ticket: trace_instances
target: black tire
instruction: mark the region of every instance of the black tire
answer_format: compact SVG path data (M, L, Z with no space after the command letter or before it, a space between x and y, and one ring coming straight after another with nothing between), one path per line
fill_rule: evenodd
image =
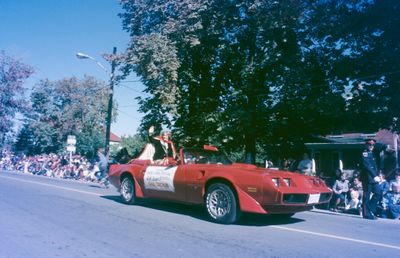
M135 187L133 178L129 176L126 176L122 179L121 184L120 192L123 203L128 204L133 204L136 202L135 193Z
M222 183L215 183L210 186L207 191L206 196L206 206L208 214L213 222L224 224L230 224L235 223L239 219L240 215L240 211L237 199L234 193L231 188L227 185Z

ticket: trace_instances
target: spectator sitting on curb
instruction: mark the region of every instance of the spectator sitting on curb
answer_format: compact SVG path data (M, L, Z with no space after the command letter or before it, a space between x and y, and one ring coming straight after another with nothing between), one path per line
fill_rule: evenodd
M390 181L389 186L389 190L392 192L400 193L400 168L398 168L397 170L396 168L395 175L395 179Z
M360 197L358 191L352 189L348 192L350 192L350 196L351 198L348 202L344 209L344 212L347 213L359 215L361 215L361 205L359 197Z
M345 204L346 197L349 190L349 181L345 178L347 178L347 175L345 173L341 173L340 179L336 180L332 188L333 192L332 205L333 203L332 209L333 211L337 211L337 206L342 203L343 204Z
M359 198L361 202L363 193L362 183L359 177L357 176L355 177L354 177L350 185L350 190L353 190L358 192ZM351 196L349 196L349 199L351 199Z
M386 194L389 190L389 182L386 181L385 176L381 171L379 175L380 179L379 186L381 190L382 194L382 196L386 195Z
M383 197L382 204L382 217L387 218L395 219L399 219L400 217L400 169L397 169L397 170L395 174L395 179L390 182L390 191Z

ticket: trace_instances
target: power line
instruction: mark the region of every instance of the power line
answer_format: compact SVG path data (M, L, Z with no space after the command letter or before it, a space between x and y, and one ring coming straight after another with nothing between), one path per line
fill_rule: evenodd
M141 95L145 96L149 96L149 94L143 92L132 88L126 85L122 84L118 84L118 85L123 87L127 89L135 92Z
M380 76L379 77L395 74L400 73L400 70L398 70L394 71L385 73L376 74L360 77L353 78L348 80L348 81L352 80L354 81L358 81L372 78ZM324 87L328 84L315 84L313 85L312 85L308 88L313 88Z
M139 105L137 104L133 104L129 105L126 105L120 106L121 108L126 107L139 107Z
M400 70L384 73L376 74L350 79L348 81L352 80L353 81L359 81L376 77L381 77L394 74L400 73ZM309 87L298 89L298 91L303 91L318 88L326 87L328 85L326 84L313 84L315 85L310 85ZM258 94L254 94L250 96L258 97L267 96L271 94L272 93L262 93Z
M348 81L352 80L355 81L359 81L368 79L376 77L379 77L391 75L400 73L400 70L395 70L395 71L384 73L375 74L359 77L353 78L348 80ZM299 91L303 91L311 89L326 87L328 85L326 84L313 84L308 87L300 89L297 90ZM140 95L148 97L152 95L151 94L142 92L131 88L131 87L128 86L123 84L118 84L130 90L140 94ZM271 94L272 93L258 93L260 94L255 94L251 96L258 97L267 96ZM134 81L122 81L125 82L136 82Z
M122 80L124 81L120 81L124 83L125 82L141 82L141 80Z
M127 116L133 119L141 120L143 118L135 117L137 116L132 116L132 115L126 112L121 110L122 109L117 108L118 111L126 116Z
M370 75L362 77L355 78L352 80L362 80L371 78L381 76L379 77L395 74L400 73L400 70L398 70L394 71L385 73Z

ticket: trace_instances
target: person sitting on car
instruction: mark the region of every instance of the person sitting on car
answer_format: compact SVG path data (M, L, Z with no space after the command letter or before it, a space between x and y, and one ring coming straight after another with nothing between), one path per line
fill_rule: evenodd
M148 131L149 135L148 134L148 139L154 148L154 153L152 159L152 163L160 165L166 165L170 163L171 161L171 157L174 161L177 157L177 155L175 147L172 141L171 140L171 132L168 130L163 130L160 134L159 136L154 136L154 126L151 126Z
M303 158L300 162L297 168L298 170L301 174L309 175L309 176L313 175L313 165L312 161L307 153L305 153L303 154Z

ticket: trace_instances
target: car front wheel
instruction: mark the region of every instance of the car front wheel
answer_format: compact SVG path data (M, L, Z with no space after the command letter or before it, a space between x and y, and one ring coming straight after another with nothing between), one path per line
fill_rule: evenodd
M128 176L127 176L122 179L120 193L121 193L122 201L126 204L134 204L135 202L135 191L134 182L132 178Z
M206 195L206 203L207 211L212 221L223 224L230 224L236 222L240 216L240 212L237 200L234 193L230 187L225 184L219 183L215 183L208 188Z

